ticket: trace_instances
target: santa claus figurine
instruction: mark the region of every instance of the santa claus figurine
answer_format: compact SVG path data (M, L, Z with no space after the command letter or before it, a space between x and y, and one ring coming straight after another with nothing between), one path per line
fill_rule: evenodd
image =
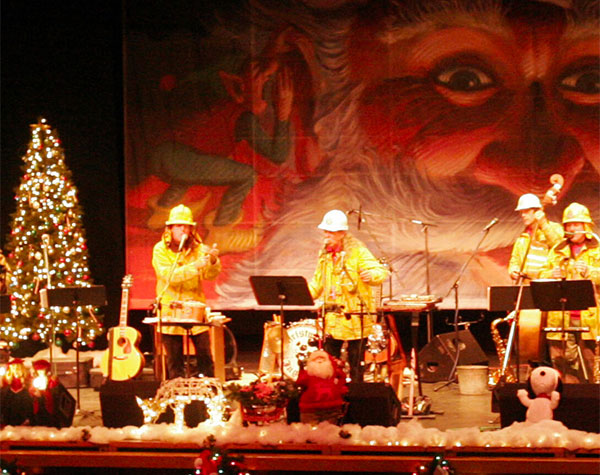
M309 355L305 367L301 369L298 376L297 383L301 390L300 400L299 398L300 420L304 423L317 424L322 421L326 421L336 424L341 421L346 404L344 397L348 390L346 382L346 375L339 360L333 357L323 350L316 350Z

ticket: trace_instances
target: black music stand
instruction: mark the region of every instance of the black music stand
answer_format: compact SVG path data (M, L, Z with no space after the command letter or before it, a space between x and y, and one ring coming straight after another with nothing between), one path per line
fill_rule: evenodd
M250 283L258 305L279 305L280 309L280 338L281 349L280 358L281 378L284 379L284 306L314 306L313 300L307 285L306 279L302 276L249 276Z
M571 280L561 279L559 280L532 280L530 284L533 301L538 309L545 311L561 311L562 315L562 324L560 329L556 328L544 328L545 333L555 331L562 333L563 351L564 351L566 343L564 339L564 333L582 333L590 330L583 327L573 327L565 328L565 311L572 310L583 310L597 306L592 280ZM587 380L587 372L585 369L585 364L582 360L582 365Z
M93 285L88 287L66 287L46 289L42 289L40 292L42 306L47 308L55 306L76 308L79 306L107 306L105 285ZM78 412L80 409L80 375L79 352L79 343L76 346L76 372L77 376L76 380L77 408ZM77 323L77 338L80 338L80 332L79 323ZM54 333L54 326L51 331ZM52 355L52 347L50 351Z
M517 300L520 287L521 286L516 285L512 286L494 286L488 287L488 311L514 311ZM538 307L534 304L531 292L531 288L528 286L524 286L522 292L521 300L519 309L537 309Z
M11 309L10 296L9 294L0 294L0 314L10 313Z

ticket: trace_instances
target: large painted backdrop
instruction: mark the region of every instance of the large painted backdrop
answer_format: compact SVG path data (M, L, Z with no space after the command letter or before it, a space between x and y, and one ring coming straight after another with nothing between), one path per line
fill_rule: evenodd
M558 204L545 210L551 218L558 221L566 204L577 201L589 206L596 221L599 217L599 48L598 1L467 0L439 1L260 0L250 1L216 0L155 2L128 0L125 4L127 270L135 276L131 306L142 308L155 297L151 249L160 238L169 209L182 201L192 208L204 242L219 244L225 269L217 281L206 286L211 306L229 309L255 306L248 278L252 275L312 275L323 237L316 227L325 211L336 208L349 213L351 230L392 268L392 280L384 285L384 294L434 294L445 298L442 307L454 307L452 287L465 263L469 262L457 288L460 307L485 308L487 286L509 284L506 269L510 247L522 228L514 206L520 193L545 194L551 174L561 174L566 181ZM484 228L495 217L499 223L484 234ZM468 259L481 242L477 256Z

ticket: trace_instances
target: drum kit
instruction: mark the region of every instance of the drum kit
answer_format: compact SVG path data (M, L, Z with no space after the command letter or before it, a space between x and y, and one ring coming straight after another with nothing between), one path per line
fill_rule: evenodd
M280 372L279 367L283 367L284 376L294 380L298 377L298 373L310 354L320 347L319 341L322 329L319 319L305 319L284 325L284 340L283 344L284 356L283 365L280 365L281 342L280 338L281 328L276 314L274 320L265 322L264 327L263 341L258 370L260 374L278 376ZM373 326L373 333L368 337L365 352L365 363L367 367L368 377L379 382L382 378L382 366L387 365L388 355L396 355L398 351L402 351L400 344L390 333L384 321Z
M319 326L316 319L305 319L284 325L283 338L284 360L282 366L280 362L281 348L281 324L277 321L269 321L264 323L264 333L259 365L259 374L277 374L278 368L283 367L284 376L296 380L301 367L311 353L318 348Z

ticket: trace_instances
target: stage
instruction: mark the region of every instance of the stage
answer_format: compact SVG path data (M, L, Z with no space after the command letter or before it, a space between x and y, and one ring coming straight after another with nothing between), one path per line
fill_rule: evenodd
M547 421L532 425L517 423L501 429L500 414L492 411L492 392L479 395L464 395L457 384L422 383L423 394L431 399L431 413L410 418L404 415L397 425L389 427L348 424L340 427L325 423L315 428L299 423L244 427L236 413L229 422L216 426L201 422L197 427L180 429L173 424L152 424L139 427L107 428L102 426L103 416L100 405L100 391L90 388L80 389L80 409L74 417L72 426L60 430L52 428L6 427L0 433L1 448L3 464L37 471L42 466L44 473L85 473L100 473L108 468L113 473L162 473L171 469L176 473L193 473L194 464L208 439L214 437L220 450L226 450L231 455L241 455L245 466L252 473L317 473L332 472L393 473L429 473L417 471L433 466L435 460L444 460L456 474L524 474L535 473L558 474L597 474L600 470L600 434L567 429L560 421ZM241 354L240 364L252 367L251 356ZM377 402L365 401L366 411L377 411ZM71 394L76 398L76 389L70 389ZM121 414L125 422L128 414Z

